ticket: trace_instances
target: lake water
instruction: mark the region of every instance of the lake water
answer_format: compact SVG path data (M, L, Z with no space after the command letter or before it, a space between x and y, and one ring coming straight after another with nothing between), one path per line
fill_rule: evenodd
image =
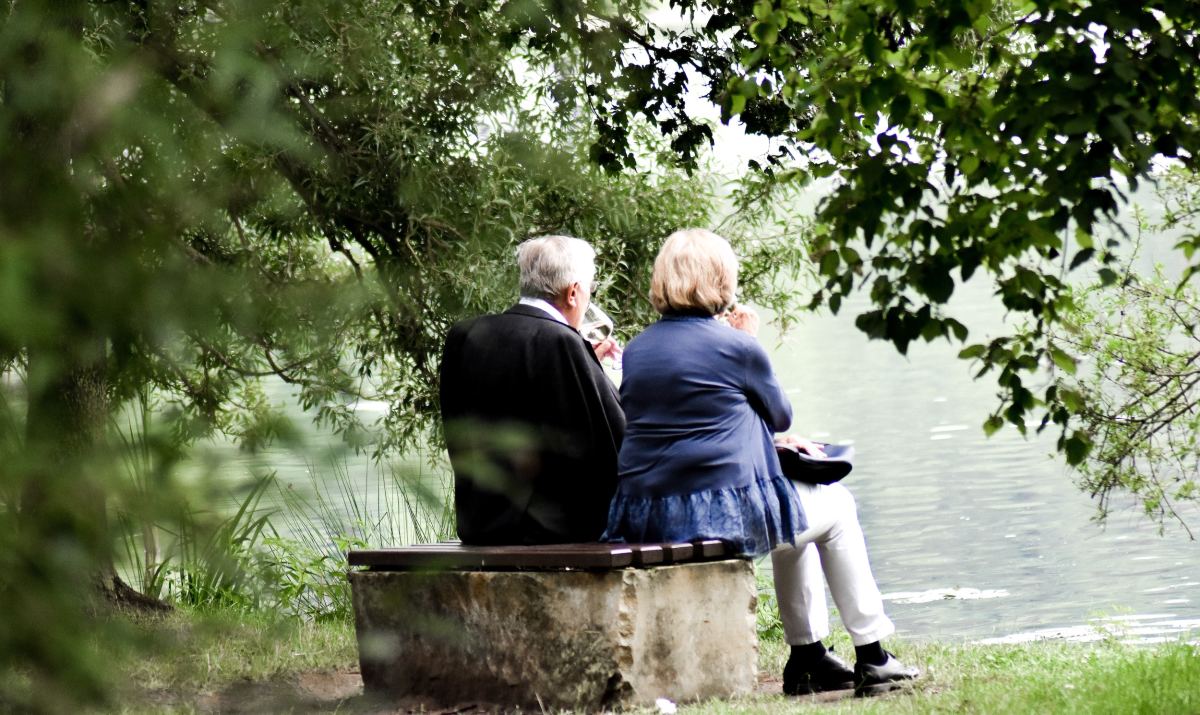
M960 346L943 342L913 344L903 357L890 344L868 341L854 327L853 316L866 306L861 296L845 306L839 316L811 315L785 336L764 335L780 378L793 401L796 431L828 441L854 441L857 466L846 482L856 496L875 573L890 614L903 636L926 639L1016 642L1041 638L1090 640L1113 636L1127 641L1150 642L1200 635L1200 546L1174 523L1163 533L1136 509L1114 505L1105 526L1094 523L1095 503L1074 485L1072 473L1054 453L1055 432L1024 437L1008 426L988 439L980 426L997 404L993 374L974 382L971 363L956 359ZM1006 317L986 284L959 286L948 311L972 329L968 343L985 342L1005 329ZM1171 250L1176 235L1145 236L1135 267L1147 272L1157 263L1167 263L1169 276L1181 274L1180 257ZM1149 222L1160 221L1163 209L1148 185L1133 196ZM1200 510L1194 506L1182 512L1192 528L1200 526ZM1133 234L1132 212L1124 213L1122 224Z
M1125 640L1169 639L1200 628L1200 547L1176 527L1160 537L1155 526L1133 511L1111 513L1106 528L1091 522L1095 505L1073 485L1071 473L1052 454L1055 435L1025 438L1009 427L987 439L980 426L997 401L989 377L973 383L969 364L956 359L958 346L941 343L913 345L906 359L888 344L866 341L853 326L854 304L837 317L813 316L781 339L767 334L777 371L794 404L796 432L830 441L854 441L857 466L846 482L857 498L875 574L899 633L909 637L958 640L1020 640L1044 637L1091 639L1114 633ZM1000 327L988 295L979 288L955 299L953 312L970 325Z

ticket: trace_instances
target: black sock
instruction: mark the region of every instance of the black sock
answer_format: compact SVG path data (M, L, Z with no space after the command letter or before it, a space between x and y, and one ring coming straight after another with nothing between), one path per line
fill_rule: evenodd
M791 646L790 660L794 660L798 665L802 666L818 662L827 651L821 640L813 643L802 645L795 645Z
M860 663L874 665L883 665L887 660L887 655L878 640L874 642L860 646L855 646L856 660Z
M883 650L883 646L877 641L863 645L857 645L854 648L854 657L858 662L873 666L881 666L888 661L888 654Z

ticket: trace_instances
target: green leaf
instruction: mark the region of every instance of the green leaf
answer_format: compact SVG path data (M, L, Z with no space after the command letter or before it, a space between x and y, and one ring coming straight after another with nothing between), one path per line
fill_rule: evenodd
M1192 236L1179 241L1175 246L1175 249L1182 251L1186 259L1191 259L1200 244L1196 237Z
M1128 144L1134 144L1134 139L1131 130L1121 115L1117 114L1112 114L1108 116L1108 121L1120 137L1123 140ZM1117 66L1121 66L1119 63Z
M963 48L956 46L949 46L942 49L942 53L947 62L950 67L961 70L969 67L971 63L971 55Z
M864 34L862 41L862 49L864 58L869 62L874 63L878 61L883 48L882 44L878 36L875 32L868 32Z
M820 274L826 276L833 276L837 274L838 267L840 263L840 259L837 252L832 250L825 253L820 259L819 270Z
M1189 282L1192 276L1196 274L1199 269L1200 271L1200 266L1194 265L1188 265L1182 275L1179 283L1180 289Z
M1091 259L1095 252L1093 248L1088 247L1078 251L1072 259L1069 266L1069 270L1073 270L1084 263Z
M760 21L752 24L750 30L752 36L756 41L762 45L774 45L777 39L779 30L778 26L771 22L767 21Z
M1058 391L1058 396L1062 403L1070 412L1078 414L1082 409L1085 403L1083 396L1079 392L1072 390L1063 388Z
M905 121L911 108L911 99L905 94L901 94L893 98L889 108L889 118L894 123L900 123Z
M1067 439L1062 444L1060 448L1065 454L1068 464L1073 466L1077 466L1083 462L1091 451L1092 443L1089 436L1084 432L1077 430Z
M1053 363L1060 369L1069 374L1075 374L1077 367L1077 361L1070 355L1064 351L1052 346L1049 350Z
M960 359L978 359L984 357L987 351L986 347L981 344L975 344L965 348L959 352L958 357Z
M956 339L962 342L967 339L969 332L967 326L959 321L952 318L947 318L943 321L950 329Z
M982 426L986 436L990 437L995 433L1003 426L1004 422L1003 418L998 415L991 415Z
M935 266L921 272L916 278L916 286L935 303L944 303L951 297L955 285L952 275Z

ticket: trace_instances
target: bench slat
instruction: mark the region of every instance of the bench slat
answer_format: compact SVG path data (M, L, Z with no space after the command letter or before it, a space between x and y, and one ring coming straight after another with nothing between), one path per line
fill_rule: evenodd
M702 540L693 543L697 553L694 554L694 558L712 559L724 557L728 551L725 543L719 540Z
M633 548L634 564L636 566L643 567L657 565L664 563L664 550L661 546L655 545L638 545Z
M664 563L670 564L686 562L692 560L695 549L692 543L686 543L664 544Z

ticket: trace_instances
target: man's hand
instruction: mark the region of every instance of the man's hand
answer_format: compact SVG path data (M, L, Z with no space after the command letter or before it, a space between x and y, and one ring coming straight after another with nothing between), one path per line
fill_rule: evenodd
M794 447L812 456L819 457L824 457L826 456L821 446L817 443L792 435L776 435L774 439L774 443L779 446L788 447Z
M746 333L756 338L759 327L759 319L755 310L747 306L737 305L730 309L726 314L726 319L729 325L734 328Z
M598 343L591 345L597 358L602 361L610 356L615 359L619 359L623 352L623 349L615 339L610 337Z

